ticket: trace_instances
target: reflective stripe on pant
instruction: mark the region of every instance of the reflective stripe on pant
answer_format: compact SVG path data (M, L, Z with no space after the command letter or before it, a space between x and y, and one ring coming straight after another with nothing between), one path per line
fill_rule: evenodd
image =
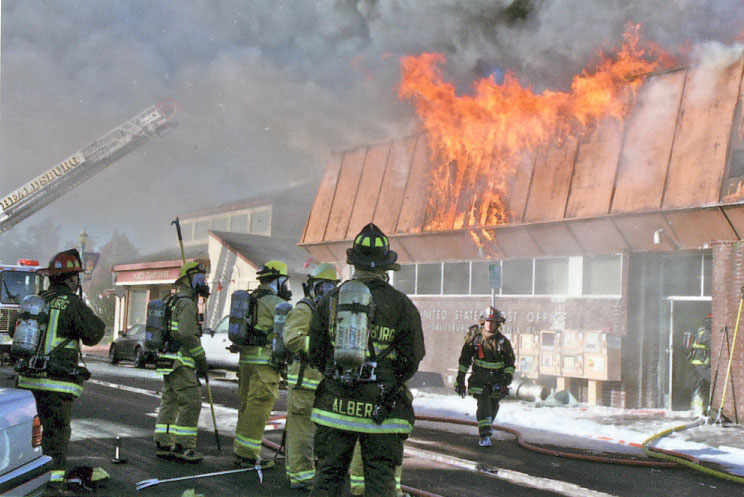
M476 396L477 404L476 416L478 424L478 431L480 436L483 437L491 436L492 432L492 426L499 409L499 393L490 393L491 390L489 386L485 386L482 393Z
M298 486L308 484L314 479L315 471L313 448L313 440L315 432L315 424L311 421L312 407L315 395L314 390L296 389L289 389L287 401L286 438L286 473L291 485Z
M261 364L248 364L240 363L239 368L239 388L240 406L236 428L234 446L234 453L245 458L257 458L260 452L265 426L275 403L279 396L278 386L280 378L278 373L269 366Z
M177 443L186 448L196 448L196 442L198 421L202 403L201 392L195 370L182 365L163 377L163 389L160 406L155 429L155 441L163 445L171 446Z
M71 432L71 412L75 396L68 394L37 390L33 390L38 412L43 429L42 446L42 453L52 458L52 468L55 478L64 477L65 464Z
M357 496L363 496L365 493L365 484L362 459L361 454L361 445L357 441L354 451L350 467L350 474L351 494ZM404 495L401 488L402 470L402 464L395 466L396 496L400 497Z
M400 435L395 433L375 434L345 431L319 424L316 428L315 445L315 454L319 457L311 497L340 496L345 495L345 477L350 465L355 444L360 441L367 495L378 497L396 497L395 466L402 464L403 440Z

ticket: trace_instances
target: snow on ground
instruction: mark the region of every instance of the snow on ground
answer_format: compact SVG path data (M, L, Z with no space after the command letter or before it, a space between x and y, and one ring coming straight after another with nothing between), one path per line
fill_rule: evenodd
M672 411L652 409L623 409L581 404L571 407L549 407L526 401L504 400L494 423L520 431L526 441L536 444L581 449L605 454L609 453L644 456L640 446L648 438L664 430L692 423L696 420L691 411ZM671 434L655 442L652 446L693 456L703 461L719 464L729 472L737 476L744 476L744 425L717 425L709 424L695 427ZM476 401L471 397L461 398L454 394L435 393L423 390L413 390L415 414L475 421ZM477 428L473 426L465 431L473 434L473 444L477 439ZM462 432L462 427L453 426L452 431Z

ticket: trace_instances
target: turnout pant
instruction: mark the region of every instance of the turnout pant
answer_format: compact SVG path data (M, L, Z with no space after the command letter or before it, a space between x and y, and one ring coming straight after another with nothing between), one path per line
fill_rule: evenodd
M43 429L42 446L43 454L52 458L52 472L50 482L62 482L64 478L67 453L71 432L71 411L75 397L70 394L38 390L33 390L38 412Z
M361 496L365 495L365 484L361 451L361 447L358 441L355 446L350 468L350 475L351 493L355 496ZM397 464L395 468L396 496L400 497L404 495L401 488L402 468L402 464Z
M345 489L346 475L349 469L355 445L359 441L361 448L365 486L365 495L376 497L396 497L395 467L402 464L403 440L399 434L376 434L346 431L317 424L315 439L315 453L318 457L315 480L311 497L337 497L346 495Z
M312 408L315 394L313 390L294 388L289 390L287 400L286 439L286 473L292 487L308 486L312 481L315 474L315 464L313 452L313 442L315 431L315 425L311 420Z
M202 403L201 391L195 370L186 366L179 366L171 372L163 377L164 384L159 412L157 418L154 437L156 442L162 445L171 446L178 444L185 448L196 448L198 421Z
M492 433L492 426L499 409L500 394L492 391L491 385L485 385L481 393L476 396L477 404L476 416L478 424L478 432L481 437L490 437Z
M278 386L280 379L279 374L270 366L263 364L239 364L239 390L240 404L234 442L234 453L242 458L255 459L259 457L265 426L275 402L279 396Z

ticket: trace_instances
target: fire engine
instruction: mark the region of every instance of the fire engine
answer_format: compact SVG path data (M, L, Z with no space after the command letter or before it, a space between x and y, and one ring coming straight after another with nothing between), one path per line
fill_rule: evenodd
M0 264L0 357L4 358L10 351L12 340L8 334L9 328L15 321L22 301L25 296L38 294L42 288L43 278L36 274L36 270L40 268L39 261L26 259L20 259L17 265Z

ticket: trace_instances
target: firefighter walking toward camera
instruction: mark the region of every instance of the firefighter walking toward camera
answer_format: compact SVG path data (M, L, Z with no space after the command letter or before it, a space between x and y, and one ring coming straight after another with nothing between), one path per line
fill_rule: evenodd
M691 409L697 416L705 415L705 410L710 394L711 369L710 367L711 355L710 351L711 341L711 337L709 329L701 326L695 333L688 355L688 361L692 365L696 378L691 400Z
M286 439L286 473L292 488L299 489L310 489L315 475L315 462L313 452L313 442L315 427L311 419L312 409L316 391L323 374L308 361L309 330L313 313L322 296L335 288L338 282L338 274L333 264L321 263L312 271L304 285L306 295L288 314L284 328L284 342L287 349L292 354L287 376L289 390L287 400Z
M288 285L288 269L286 263L274 260L265 263L257 272L257 277L260 283L252 295L257 301L255 335L252 339L253 345L239 345L239 385L238 390L240 401L234 444L234 465L238 467L259 467L267 469L273 466L273 460L261 461L260 452L265 426L275 402L279 396L280 374L272 364L272 348L274 317L274 308L279 304L287 301L292 297Z
M414 419L411 394L404 385L415 373L425 353L420 314L409 298L388 283L386 271L397 269L397 254L390 249L387 236L370 222L355 238L352 248L347 249L347 262L354 265L354 276L326 295L319 303L310 325L309 358L324 376L316 392L311 419L316 423L315 454L318 459L312 496L337 496L345 494L344 484L356 442L360 441L366 494L381 497L395 497L395 466L402 464L403 443L412 430Z
M71 432L71 412L74 400L82 394L84 382L90 375L86 368L77 365L81 354L80 342L88 346L96 345L104 335L105 326L103 322L76 292L80 284L80 274L83 270L79 253L75 248L56 254L51 260L48 267L36 271L39 275L49 277L50 287L39 294L45 304L46 312L37 316L38 343L35 351L20 359L16 366L19 372L17 387L33 391L43 429L42 448L44 454L52 458L51 477L48 485L52 491L65 492L65 464ZM15 348L27 331L20 326L13 330Z
M458 373L455 384L455 390L463 399L468 391L478 401L476 414L480 439L478 444L483 447L491 446L492 425L499 409L499 400L508 394L514 371L515 356L510 342L500 331L505 319L499 310L491 306L483 327L473 325L466 336L459 359ZM469 378L466 390L465 377L472 364L472 373Z
M163 388L160 406L156 422L154 435L157 457L198 464L204 456L196 450L197 428L202 403L199 376L204 377L208 372L207 358L200 339L201 334L197 306L199 297L208 298L209 288L206 282L206 268L201 264L194 261L186 263L180 268L176 294L168 298L165 305L169 306L170 321L164 325L169 327L169 338L164 350L157 357L157 373L163 375Z

